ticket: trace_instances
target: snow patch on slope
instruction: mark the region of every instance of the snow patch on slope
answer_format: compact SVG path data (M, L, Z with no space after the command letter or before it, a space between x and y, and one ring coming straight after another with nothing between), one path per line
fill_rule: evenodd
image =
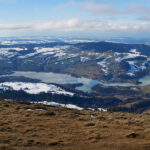
M35 47L34 50L35 52L28 54L24 56L20 56L20 58L28 58L38 54L47 55L54 55L54 57L61 57L66 55L65 50L66 50L70 47L68 46L58 46L54 47L45 47L47 48L43 47L44 48L40 47Z
M48 93L48 92L50 93L61 94L73 96L74 94L70 92L68 92L57 86L51 84L39 83L33 83L17 82L3 82L5 83L0 83L0 89L6 90L11 89L15 90L17 91L22 90L30 94L38 94L42 92Z
M58 107L64 107L72 109L82 110L85 109L76 105L70 104L63 104L52 101L53 102L43 101L39 101L37 102L31 102L34 104L41 104L53 106ZM107 111L107 109L99 108L97 109L100 111ZM87 109L95 111L93 110L95 109L90 108Z
M29 50L26 48L13 47L11 48L0 48L0 55L6 57L10 58L15 56L19 53L17 52ZM14 52L13 53L13 51L14 51Z
M101 70L107 75L108 73L108 69L107 64L108 66L107 60L113 56L109 56L107 57L101 61L96 63L101 66Z
M134 73L139 71L142 70L142 71L146 69L146 66L145 65L147 61L145 61L141 64L140 65L136 65L136 61L127 61L130 66L130 69L127 74L131 76L132 76L136 75Z
M126 60L127 59L139 57L139 56L147 58L148 57L144 55L140 55L142 54L135 49L132 49L128 51L131 53L121 53L115 52L114 55L116 56L115 61L120 62L123 60Z

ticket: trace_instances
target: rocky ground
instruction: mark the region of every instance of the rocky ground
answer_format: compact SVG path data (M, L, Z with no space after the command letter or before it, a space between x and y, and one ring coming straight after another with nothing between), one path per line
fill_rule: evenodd
M150 150L150 115L148 112L144 114L118 113L120 112L104 112L88 110L75 110L71 109L40 105L35 104L33 105L23 103L11 102L1 100L0 103L0 150Z

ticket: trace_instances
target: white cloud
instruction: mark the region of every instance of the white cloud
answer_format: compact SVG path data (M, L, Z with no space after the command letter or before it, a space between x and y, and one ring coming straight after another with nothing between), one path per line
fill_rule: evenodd
M101 15L111 15L122 14L123 12L119 10L115 9L111 6L104 4L97 3L91 2L86 2L84 3L83 4L83 9L94 13L94 14Z
M49 30L65 31L69 31L76 30L79 25L80 21L77 19L68 19L68 20L52 21L47 21L40 23L38 23L38 24L34 26L34 29L38 31Z
M20 33L25 33L29 32L40 33L45 32L43 33L58 32L69 32L76 31L89 33L87 32L95 32L93 31L100 32L130 32L128 33L135 32L150 32L150 23L136 23L130 24L124 23L118 23L104 22L87 20L73 19L69 19L67 20L56 20L44 21L34 22L16 23L9 23L1 24L0 22L0 32L2 37L3 35L3 33L11 34Z
M131 15L129 16L133 15L138 14L136 15L141 14L146 14L146 16L149 12L150 14L150 8L148 6L137 4L130 4L126 6L124 6L121 10L116 6L118 5L113 5L101 3L95 2L94 0L92 1L87 1L82 3L82 7L83 9L92 13L96 15L103 15L101 16L105 15L107 16L118 15L122 16L123 15Z

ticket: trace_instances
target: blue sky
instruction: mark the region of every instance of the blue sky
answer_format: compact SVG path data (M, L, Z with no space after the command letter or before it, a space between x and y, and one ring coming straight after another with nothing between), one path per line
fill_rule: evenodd
M66 34L91 36L98 36L100 37L105 36L109 37L116 36L134 36L149 37L150 33L150 0L0 0L0 36L37 35L51 35Z

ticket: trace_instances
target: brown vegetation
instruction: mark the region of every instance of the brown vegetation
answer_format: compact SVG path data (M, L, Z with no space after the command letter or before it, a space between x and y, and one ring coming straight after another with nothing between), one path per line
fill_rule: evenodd
M105 112L86 110L78 111L80 110L73 110L65 108L60 108L48 106L40 105L34 105L12 102L0 101L0 150L150 150L150 114L133 114L127 113L109 112Z

